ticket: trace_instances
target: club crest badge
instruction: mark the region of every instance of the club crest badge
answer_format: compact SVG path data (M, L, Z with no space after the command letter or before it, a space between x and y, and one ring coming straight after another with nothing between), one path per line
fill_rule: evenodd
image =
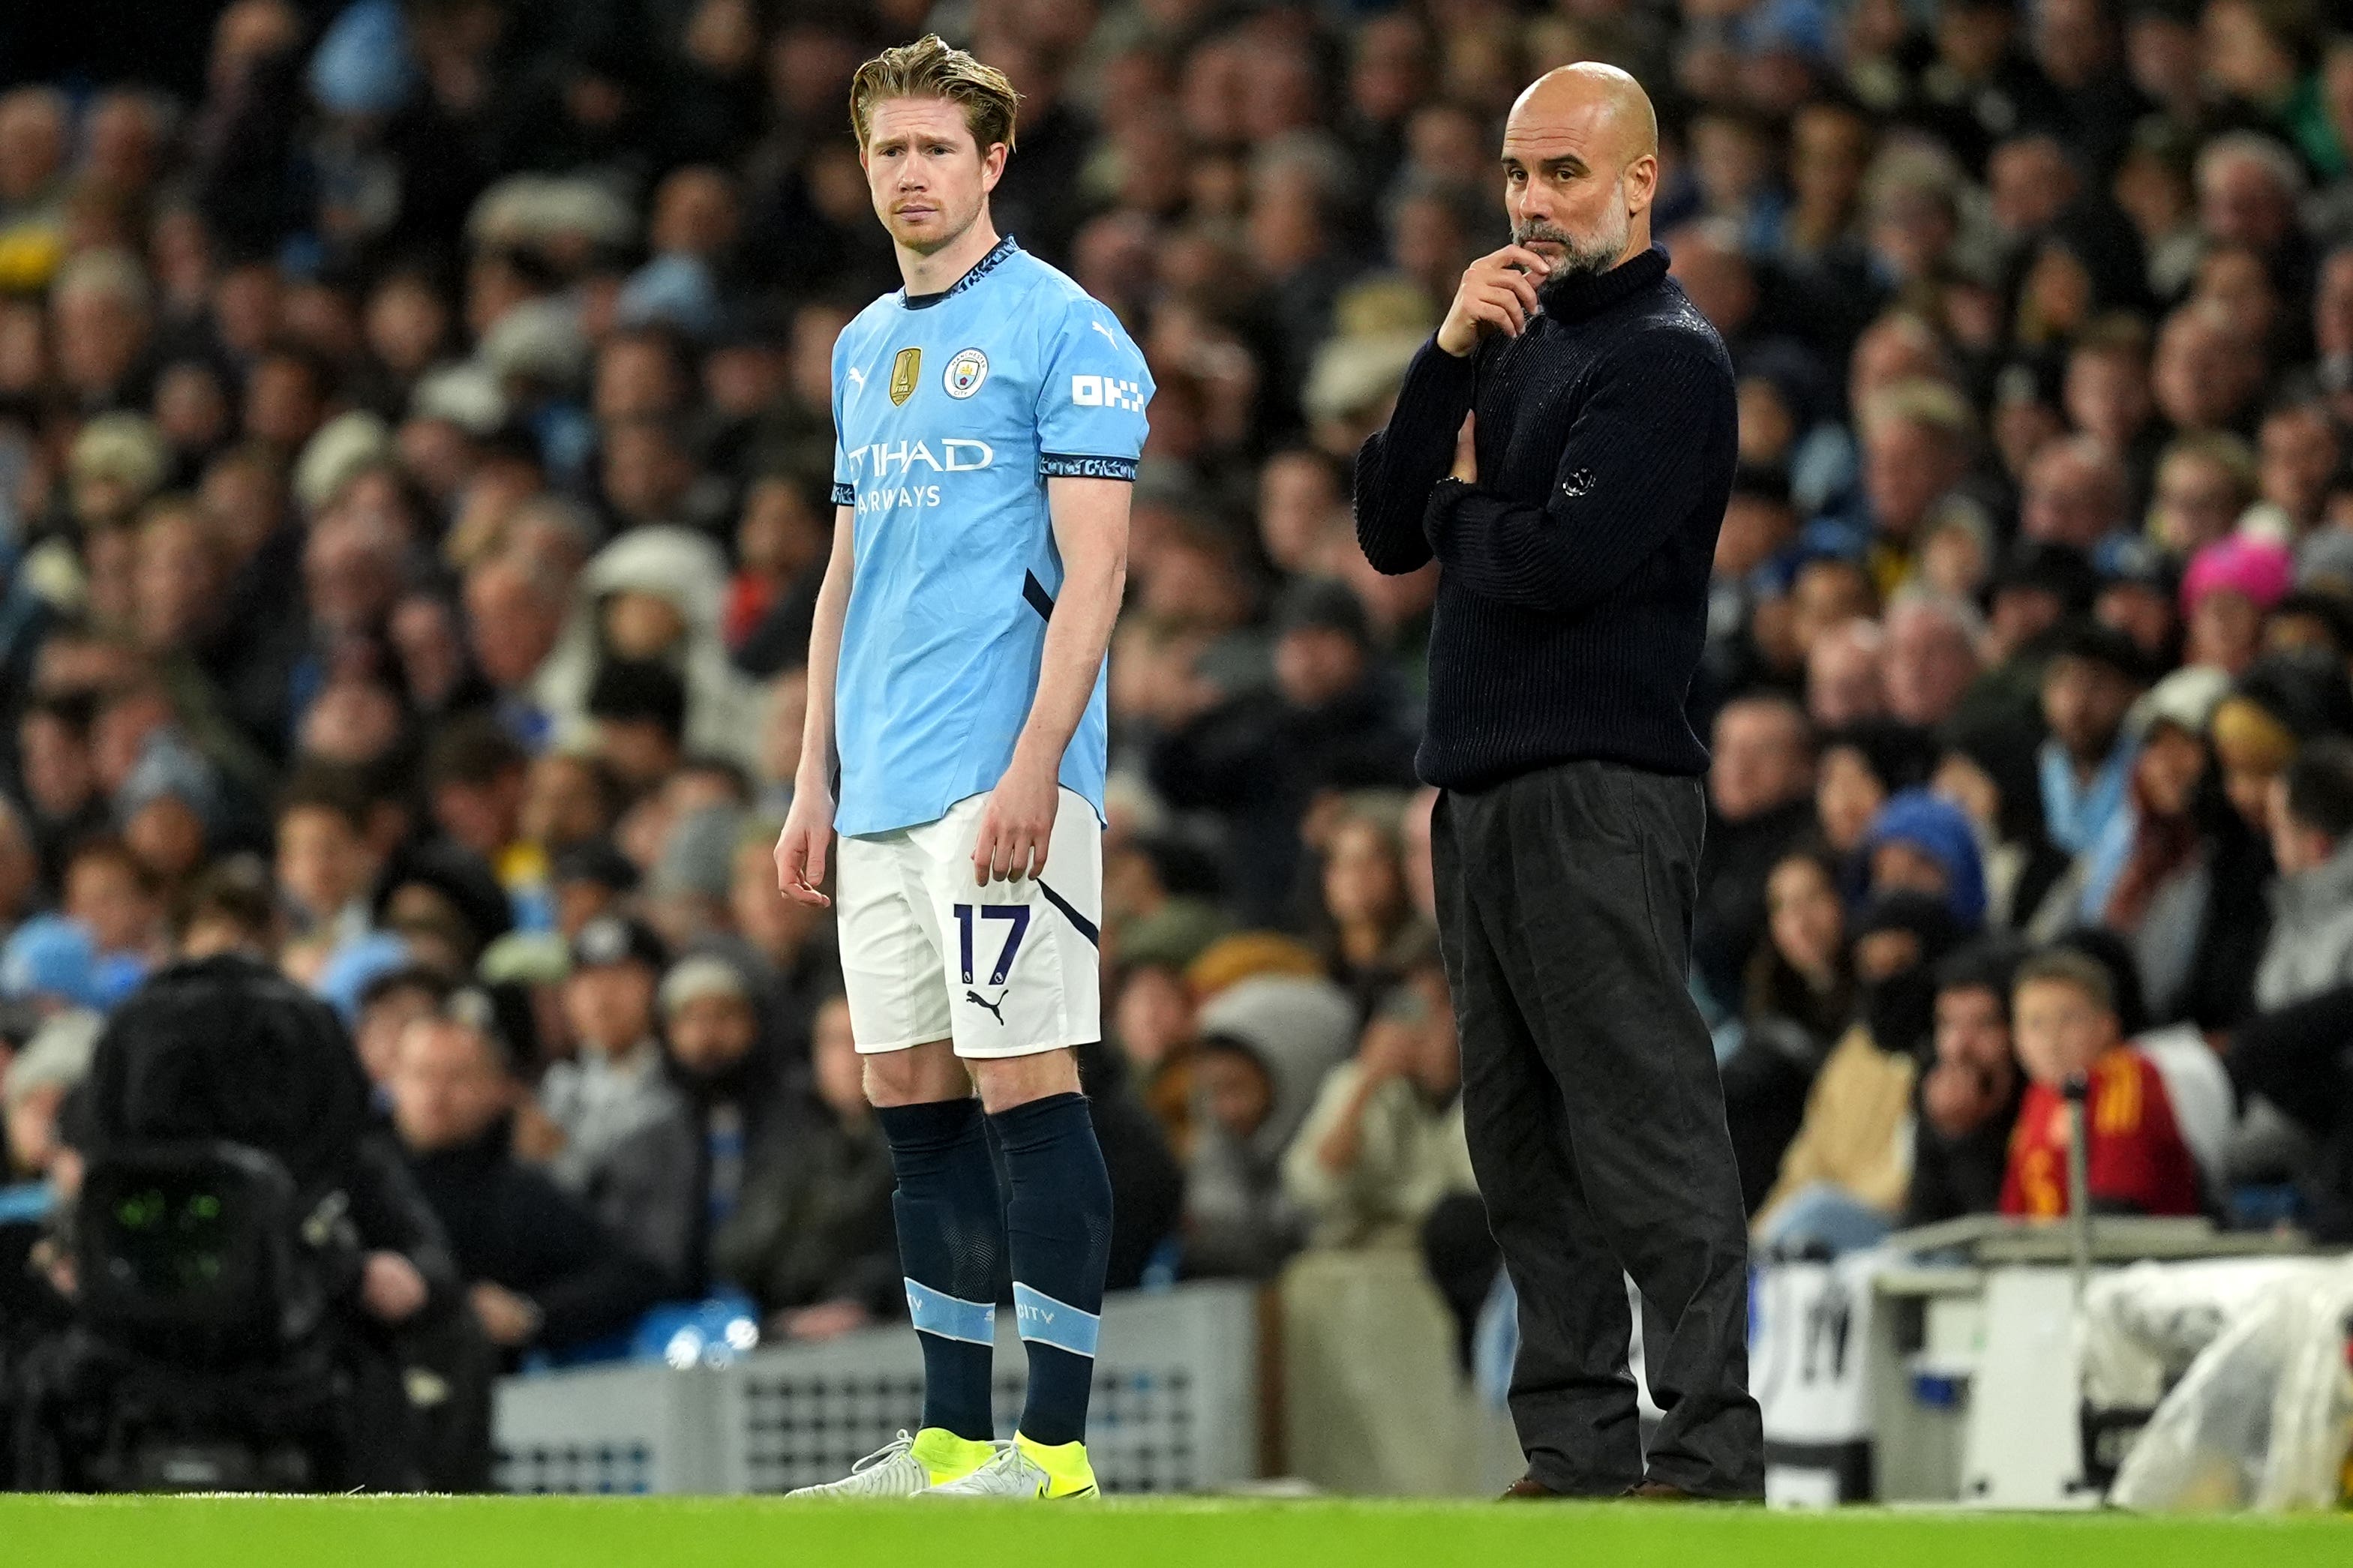
M889 389L891 400L894 405L902 405L909 400L916 387L920 374L921 351L919 347L908 347L899 351L894 360Z
M985 382L988 369L988 362L984 353L976 348L968 348L956 353L947 365L944 377L944 388L952 398L964 399L972 396Z

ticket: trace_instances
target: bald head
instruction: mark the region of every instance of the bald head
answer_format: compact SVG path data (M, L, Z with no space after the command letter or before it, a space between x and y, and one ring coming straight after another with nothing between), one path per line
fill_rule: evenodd
M1650 246L1650 211L1658 179L1656 114L1648 96L1632 76L1616 67L1580 61L1551 70L1524 90L1509 113L1503 147L1507 207L1516 240L1553 262L1553 278L1605 272Z
M1596 61L1580 61L1556 68L1541 76L1521 93L1509 113L1505 145L1510 146L1513 132L1522 127L1573 121L1590 124L1618 148L1618 169L1646 153L1655 157L1658 148L1657 117L1651 100L1635 77L1620 68Z

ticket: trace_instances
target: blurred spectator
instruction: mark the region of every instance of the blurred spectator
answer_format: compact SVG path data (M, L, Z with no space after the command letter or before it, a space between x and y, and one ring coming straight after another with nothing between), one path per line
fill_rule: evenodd
M2127 638L2093 622L2071 626L2056 644L2042 681L2042 712L2049 734L2038 759L2046 832L2059 847L2079 856L2091 852L2124 812L2131 760L2131 747L2124 733L2124 718L2146 684L2144 658Z
M529 754L485 714L470 721L459 721L443 729L426 758L424 781L434 822L449 839L491 869L510 900L515 925L543 931L554 925L545 850L522 837L522 819L529 765Z
M485 1338L503 1351L564 1350L622 1329L662 1293L661 1273L601 1226L584 1205L510 1152L510 1112L522 1095L482 993L466 990L405 1025L396 1040L389 1082L393 1120L420 1190L446 1232L474 1315Z
M1889 800L1901 792L1917 785L1927 776L1935 754L1926 734L1905 725L1881 721L1854 724L1821 735L1814 804L1819 826L1831 851L1841 857L1859 855L1869 829Z
M422 967L391 968L369 980L358 992L358 1015L352 1032L360 1064L375 1089L379 1110L385 1109L401 1058L402 1040L411 1024L438 1016L452 992L452 981L437 971Z
M1407 723L1404 693L1394 673L1372 662L1367 617L1353 592L1335 581L1300 584L1278 611L1273 686L1227 700L1163 737L1152 751L1151 780L1172 805L1216 811L1228 821L1231 858L1228 882L1248 919L1282 920L1300 858L1299 822L1311 802L1325 790L1410 786L1415 740Z
M1941 897L1901 889L1881 895L1866 908L1855 935L1853 963L1861 996L1857 1020L1823 1064L1808 1097L1804 1120L1783 1157L1778 1179L1752 1222L1757 1244L1770 1253L1841 1252L1872 1245L1894 1226L1908 1196L1912 1152L1902 1133L1911 1116L1921 1056L1935 1034L1936 969L1963 934Z
M2254 978L2254 1003L2266 1012L2278 1009L2353 980L2353 743L2330 739L2305 747L2271 786L2269 808L2274 859L2280 874L2270 935Z
M895 1186L886 1148L864 1096L861 1065L851 1042L847 1004L836 995L817 1008L808 1087L794 1095L749 1158L737 1203L714 1229L714 1272L747 1289L761 1305L770 1333L794 1339L825 1339L897 1313L904 1303L891 1201Z
M564 986L564 1007L579 1056L549 1068L539 1089L539 1107L562 1138L548 1166L559 1187L585 1200L604 1224L659 1267L673 1286L690 1282L697 1266L691 1245L697 1233L697 1142L684 1101L665 1073L663 1050L656 1033L656 989L665 963L661 945L647 928L623 918L605 916L587 922L572 942L571 973Z
M1324 920L1329 929L1328 967L1333 979L1352 994L1365 1016L1403 975L1405 965L1428 938L1428 926L1415 922L1405 878L1397 812L1387 800L1348 807L1324 836L1322 887Z
M1746 967L1738 1042L1721 1064L1727 1121L1741 1176L1745 1206L1753 1215L1778 1176L1784 1153L1799 1129L1815 1074L1852 1022L1857 999L1837 862L1819 847L1800 844L1774 863L1766 880L1766 930Z
M2165 1082L2147 1057L2125 1040L2110 974L2099 963L2081 953L2063 949L2037 954L2018 969L2013 994L2018 1054L2028 1078L2000 1194L2000 1212L2042 1218L2069 1214L2070 1107L2063 1093L2071 1079L2087 1079L2089 1091L2084 1110L2090 1198L2098 1211L2157 1215L2197 1215L2202 1205L2196 1164L2177 1124Z
M1986 893L1976 837L1962 810L1923 787L1896 794L1874 816L1861 843L1867 892L1911 891L1943 900L1958 931L1975 932L1985 919Z
M2032 731L1997 721L1953 724L1929 782L1935 793L1963 809L1976 838L1987 888L1987 922L1991 929L2015 931L2040 907L2053 883L2068 870L2072 858L2051 843L2043 830Z
M658 999L672 1077L682 1091L700 1139L695 1187L704 1200L696 1217L700 1237L717 1236L742 1202L750 1152L773 1132L784 1106L786 1081L745 973L724 959L699 954L681 961L663 977ZM689 1253L702 1274L709 1243L698 1239Z
M2128 714L2127 730L2137 742L2127 814L2092 861L2080 863L2078 917L2086 924L2100 924L2130 941L2145 993L2158 1018L2172 1019L2186 1004L2203 953L2211 952L2219 931L2246 913L2247 888L2261 879L2225 881L2251 835L2228 809L2205 736L2214 709L2229 683L2217 670L2195 667L2174 672L2147 693Z
M2016 955L1997 943L1983 943L1954 952L1937 968L1933 1058L1920 1079L1909 1190L1901 1220L1905 1228L1969 1215L1998 1213L2010 1143L2025 1083L2012 1044L2010 996Z
M0 1134L0 1187L24 1181L40 1182L47 1177L64 1146L59 1131L60 1113L68 1094L88 1075L104 1018L97 1013L83 1008L55 1013L40 1024L0 1075L0 1113L5 1113L5 1134Z
M1189 1274L1264 1277L1304 1239L1304 1219L1282 1193L1282 1162L1312 1109L1325 1074L1347 1055L1355 1037L1355 1011L1339 988L1322 979L1270 974L1240 980L1202 1005L1192 1071L1194 1135L1187 1173L1185 1261Z
M1459 1098L1461 1069L1442 966L1430 942L1414 967L1383 1002L1364 1032L1355 1058L1330 1070L1283 1161L1283 1192L1308 1224L1308 1245L1342 1247L1391 1244L1409 1237L1441 1198L1475 1190L1463 1136Z
M1693 960L1695 981L1720 1005L1730 1006L1741 994L1741 975L1767 922L1767 879L1784 850L1812 824L1813 763L1810 727L1802 710L1784 695L1759 693L1729 702L1716 716L1708 783L1710 813L1699 876L1701 900L1694 921Z
M1886 662L1883 677L1890 716L1902 723L1932 729L1952 719L1981 669L1978 645L1982 636L1982 619L1964 601L1915 594L1900 597L1889 606L1884 625Z

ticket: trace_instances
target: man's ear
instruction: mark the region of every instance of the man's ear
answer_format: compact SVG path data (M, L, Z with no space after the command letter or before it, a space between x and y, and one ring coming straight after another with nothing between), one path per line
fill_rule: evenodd
M1650 208L1655 196L1659 174L1659 162L1656 154L1645 153L1627 165L1624 176L1628 208L1630 215L1641 215Z
M1009 155L1009 149L1004 142L991 143L984 154L983 166L984 195L993 191L1001 178Z

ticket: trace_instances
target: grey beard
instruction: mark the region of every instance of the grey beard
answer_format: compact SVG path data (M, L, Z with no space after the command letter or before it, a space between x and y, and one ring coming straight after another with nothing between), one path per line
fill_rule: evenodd
M1564 254L1547 275L1547 282L1585 276L1599 276L1614 268L1625 249L1630 233L1630 220L1622 205L1622 180L1613 206L1614 219L1591 237L1582 239L1546 221L1525 225L1514 230L1514 242L1525 245L1533 240L1548 241L1560 247Z
M1583 244L1570 240L1559 240L1565 253L1549 276L1548 281L1588 276L1600 276L1615 268L1623 245L1622 237L1618 245Z

